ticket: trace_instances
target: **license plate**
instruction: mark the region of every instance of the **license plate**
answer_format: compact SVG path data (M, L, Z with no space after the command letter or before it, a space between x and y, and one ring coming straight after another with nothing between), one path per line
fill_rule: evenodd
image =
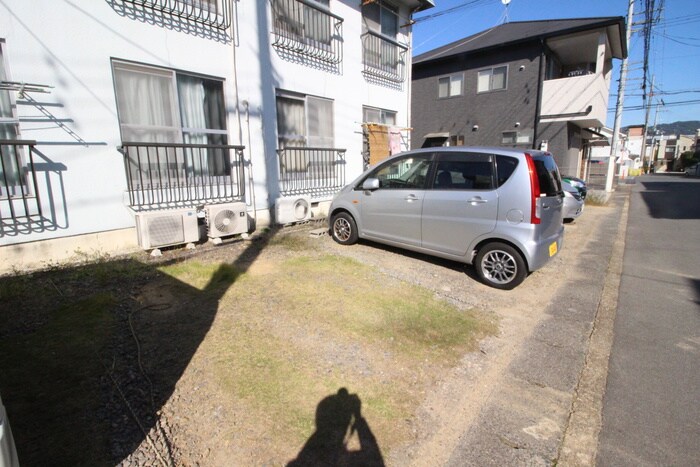
M550 257L554 256L557 252L557 242L553 242L549 247L549 255Z

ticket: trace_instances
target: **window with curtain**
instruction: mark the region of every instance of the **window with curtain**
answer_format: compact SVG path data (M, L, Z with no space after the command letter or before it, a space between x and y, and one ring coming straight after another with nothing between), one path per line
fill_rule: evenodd
M334 135L333 100L311 96L290 94L279 92L277 98L278 141L280 149L287 147L301 147L334 148Z
M496 67L479 71L478 74L477 93L506 89L507 83L507 74L508 66L502 66L500 67Z
M365 23L365 28L381 34L392 39L396 39L398 32L398 15L395 8L383 2L376 1L369 3L363 4L362 9L362 13Z
M333 101L328 99L305 95L278 91L276 100L278 139L278 146L281 151L287 148L334 148L334 132ZM310 151L289 150L280 152L280 164L282 169L286 171L306 171L309 166Z
M445 98L457 96L462 95L463 83L463 74L459 73L454 75L438 78L438 98Z
M25 161L23 152L18 146L10 145L0 145L1 156L0 165L0 197L21 195L23 191L27 195L27 188L25 176ZM0 90L0 140L17 140L19 135L18 121L14 114L12 97L9 90ZM5 59L5 43L0 42L0 81L10 81L6 68Z
M312 43L316 46L329 46L331 41L331 21L330 16L323 11L316 9L297 0L273 0L274 27L278 33L284 36L294 36L299 41ZM329 6L329 0L311 0L326 10Z
M227 144L227 137L223 87L223 81L177 72L172 70L115 61L113 65L115 81L115 92L123 142L144 143L194 144L217 145ZM174 178L187 174L196 175L222 176L230 173L230 162L224 148L175 148L168 153L168 161L158 161L160 170L166 170Z

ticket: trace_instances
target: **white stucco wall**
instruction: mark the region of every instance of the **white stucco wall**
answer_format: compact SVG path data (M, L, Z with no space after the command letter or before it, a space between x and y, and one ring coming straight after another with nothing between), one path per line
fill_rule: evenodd
M335 147L347 149L346 182L351 180L362 171L362 105L397 111L397 125L408 128L410 49L406 54L406 79L400 90L366 82L362 74L362 24L359 1L331 1L331 11L343 18L343 60L338 74L282 59L271 46L270 3L262 0L234 2L234 42L218 41L153 24L120 13L118 0L4 0L0 5L0 34L12 80L53 86L50 94L30 94L74 133L74 137L32 105L17 105L21 138L37 141L40 192L44 213L51 221L48 228L30 233L0 236L0 247L63 237L70 237L134 227L134 220L125 201L126 180L122 157L117 148L121 143L110 59L119 59L217 77L224 80L229 143L246 145L245 155L252 161L256 208L264 219L270 219L267 210L278 196L275 88L333 99L334 109ZM407 11L402 9L400 24L405 24ZM408 36L399 36L399 42L407 43ZM400 34L407 34L408 28L401 28Z

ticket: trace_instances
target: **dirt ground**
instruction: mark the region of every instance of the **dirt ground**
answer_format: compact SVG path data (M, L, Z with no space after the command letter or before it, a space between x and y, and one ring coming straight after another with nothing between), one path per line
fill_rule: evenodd
M330 343L322 333L307 333L302 323L273 322L277 336L316 345L328 363L317 371L329 372L347 368L349 373L377 372L390 385L392 380L415 380L409 400L419 401L411 415L394 427L373 427L373 420L368 419L366 429L345 433L351 457L341 461L349 465L445 465L461 437L477 419L482 407L487 404L533 329L545 319L544 309L560 287L581 273L572 267L611 208L589 206L577 222L566 225L565 245L556 258L513 291L500 291L479 284L472 269L459 264L363 242L347 248L336 244L326 235L309 235L326 224L317 222L285 228L253 240L231 241L222 246L205 245L194 250L168 250L162 258L145 261L148 268L194 257L211 262L227 262L253 276L269 274L284 260L299 254L295 240L283 247L275 247L273 238L296 238L316 253L350 258L377 269L384 279L376 287L388 287L401 282L420 286L461 309L475 309L499 324L497 335L480 340L477 351L467 352L453 366L396 368L386 355L349 342ZM296 458L302 466L305 445L314 442L310 439L280 441L279 431L287 429L276 420L261 420L242 403L233 405L222 387L211 383L210 375L227 362L216 361L214 346L226 344L211 337L213 326L223 326L213 312L225 298L225 289L234 279L227 270L217 271L211 283L173 287L169 276L140 271L137 280L118 284L100 282L100 269L87 268L81 279L59 283L47 281L41 297L62 296L72 287L102 287L121 296L119 322L121 349L112 349L117 358L103 359L100 386L111 402L97 413L115 434L107 445L94 451L109 450L120 466L153 465L285 465ZM359 412L346 408L356 402L351 384L346 395L340 388L328 388L326 399L336 404L341 413L356 417ZM365 458L351 458L357 447L375 446L376 454ZM42 323L40 312L34 318L23 315L21 322L28 330ZM547 426L534 427L536 436L547 436ZM12 423L22 429L31 429L31 424L21 420ZM89 436L89 428L76 429L76 437ZM184 326L193 339L178 340ZM387 436L375 440L369 427ZM149 367L148 361L167 362L156 367ZM280 303L263 303L271 311ZM132 400L142 400L142 404L128 404ZM84 418L94 419L94 414L85 413ZM289 407L293 411L314 409ZM152 408L159 408L154 418Z
M522 343L545 317L543 311L560 286L568 282L579 273L569 265L577 261L577 255L594 236L600 218L610 212L607 207L588 207L587 211L577 222L566 225L565 249L546 267L534 273L516 290L507 292L495 290L478 283L474 271L459 264L366 243L348 247L337 245L327 236L313 237L310 241L325 252L349 257L377 268L388 277L425 287L437 296L465 308L476 308L496 315L500 324L499 335L481 341L479 351L465 354L458 365L436 377L432 386L421 390L422 403L408 423L410 433L398 444L387 445L378 439L386 465L443 465L447 463L449 454L463 433L467 431L501 380L505 371L521 350ZM198 378L207 362L194 359L179 382L173 396L165 405L162 415L172 427L172 443L180 448L183 464L231 465L231 459L237 459L236 465L280 465L302 446L273 446L265 432L258 431L254 420L246 420L245 414L239 414L241 427L247 427L248 433L243 439L238 435L233 445L212 420L211 408L223 405L216 403L217 395L206 391L206 385ZM274 252L265 252L250 269L261 273L275 265ZM334 353L334 365L353 365L357 355L351 352ZM296 226L288 234L306 236L319 225ZM215 255L221 252L215 250L205 253ZM192 414L183 420L182 413ZM221 415L214 412L214 420Z

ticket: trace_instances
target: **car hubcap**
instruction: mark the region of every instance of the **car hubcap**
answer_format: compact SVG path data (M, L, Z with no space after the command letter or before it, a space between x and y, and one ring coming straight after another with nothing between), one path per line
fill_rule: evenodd
M494 250L485 255L482 261L482 268L487 278L495 283L504 284L510 282L515 276L517 272L517 265L514 258L506 252L498 250Z
M346 241L349 239L351 232L351 228L349 223L346 219L340 218L334 222L334 234L337 239L341 241Z

